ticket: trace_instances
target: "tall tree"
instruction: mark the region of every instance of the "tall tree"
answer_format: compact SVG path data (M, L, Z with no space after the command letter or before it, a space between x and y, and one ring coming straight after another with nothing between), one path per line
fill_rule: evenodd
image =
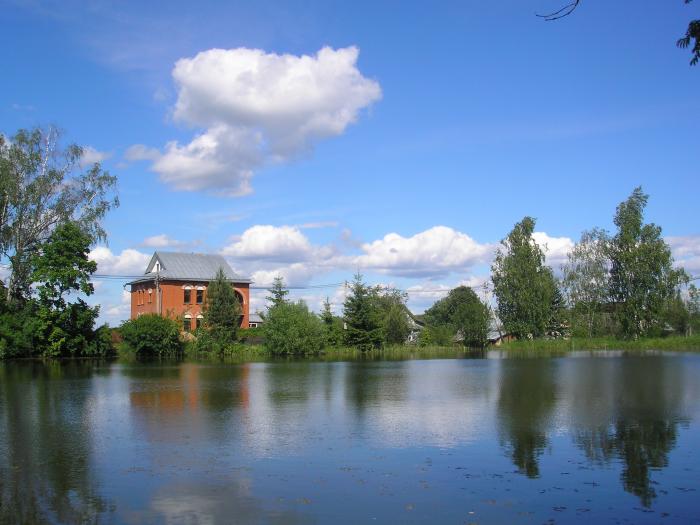
M362 275L358 273L354 277L353 281L350 286L350 292L344 303L344 318L346 325L344 333L344 340L346 344L364 351L379 347L382 342L382 325L381 312L378 306L377 295L377 290L363 283Z
M289 294L289 290L285 286L284 279L280 276L276 276L273 281L273 286L269 289L270 295L266 297L266 300L270 302L269 308L274 308L272 307L278 306L287 302L287 295Z
M80 298L71 304L67 300L70 294L80 293L89 296L94 292L90 277L97 267L95 262L88 259L91 238L79 226L72 222L68 222L55 229L48 240L43 246L40 254L35 254L32 263L34 270L31 281L38 283L38 317L43 323L43 335L46 347L45 354L52 356L85 355L93 353L90 348L94 341L93 333L94 323L98 315L98 307L91 308Z
M563 287L572 316L572 327L575 331L590 338L599 332L603 323L603 306L607 302L610 265L608 257L608 248L609 236L603 229L593 229L582 233L580 240L568 254L568 261L563 267Z
M96 163L83 171L80 162L85 150L74 144L62 149L59 144L59 133L53 128L46 130L36 128L29 130L19 130L9 141L0 136L0 256L9 262L10 272L6 285L7 300L25 299L30 295L32 260L57 226L67 222L74 222L89 238L91 243L107 239L101 221L107 211L119 204L114 192L117 180Z
M226 276L222 268L219 268L215 277L208 285L204 313L204 322L214 343L220 348L233 343L236 339L238 327L240 326L241 305L231 283Z
M532 237L536 220L530 217L526 217L516 224L511 232L501 243L492 266L492 279L498 304L498 314L506 332L520 338L527 336L535 337L544 335L551 317L551 311L556 285L551 269L545 265L543 252Z
M624 336L634 338L651 332L659 324L663 308L667 301L674 296L675 291L685 277L685 271L673 269L673 261L670 248L661 236L661 228L653 223L643 224L643 213L648 201L648 195L643 192L641 187L636 187L628 199L618 205L614 221L618 231L609 244L609 257L611 261L610 282L610 298L616 305L617 316Z
M445 298L439 300L424 313L427 324L431 327L448 327L452 335L459 334L465 346L474 347L482 347L486 344L491 316L488 306L483 303L471 288L464 286L460 286L451 290Z

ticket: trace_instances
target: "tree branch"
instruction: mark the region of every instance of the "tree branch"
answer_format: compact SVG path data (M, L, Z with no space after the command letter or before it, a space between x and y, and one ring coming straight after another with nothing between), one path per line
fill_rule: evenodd
M574 0L574 1L558 10L554 12L547 14L536 14L536 16L545 19L545 21L552 21L560 19L565 17L569 15L579 6L580 0Z

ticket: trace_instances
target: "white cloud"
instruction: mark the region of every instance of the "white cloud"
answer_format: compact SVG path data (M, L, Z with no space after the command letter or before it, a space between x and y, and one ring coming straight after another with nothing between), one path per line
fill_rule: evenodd
M79 163L81 168L91 166L96 163L100 163L112 156L112 153L108 152L101 152L90 146L84 146L83 149L83 153L80 159Z
M671 248L673 256L677 266L683 267L692 277L696 277L700 276L700 235L691 235L687 236L678 236L668 237L665 239Z
M181 248L188 245L189 243L171 238L165 234L158 234L160 235L151 236L146 238L142 241L141 246L145 247L158 248L164 248L168 247L175 248Z
M133 249L125 249L119 254L114 254L109 248L100 246L93 249L89 254L89 258L97 263L97 274L134 276L143 274L152 256Z
M222 250L223 255L241 259L253 259L280 262L296 262L308 260L316 252L322 248L313 246L305 235L295 226L256 225L248 229L231 244Z
M159 151L155 148L150 148L141 144L136 144L131 146L125 151L123 156L126 161L135 161L148 160L155 161L159 159L161 155Z
M174 120L203 129L190 143L183 145L175 141L168 143L163 154L156 157L149 149L134 150L131 156L147 153L154 161L152 168L167 183L180 190L205 190L228 195L243 195L252 191L250 182L255 170L269 163L287 161L311 150L318 140L342 134L349 125L357 121L360 111L381 98L381 88L376 81L365 78L357 68L358 48L350 47L336 50L326 46L313 56L280 55L256 49L211 49L178 61L172 73L179 93L173 112Z
M546 263L556 270L560 268L562 264L567 263L567 255L573 248L575 243L570 237L552 237L544 232L533 232L532 236L535 241L543 251L546 259Z
M404 237L395 233L391 233L378 240L363 244L361 248L365 253L353 261L361 268L399 276L415 277L445 275L452 272L463 271L477 264L487 262L492 256L493 246L489 244L479 244L467 235L446 226L436 226L410 237Z

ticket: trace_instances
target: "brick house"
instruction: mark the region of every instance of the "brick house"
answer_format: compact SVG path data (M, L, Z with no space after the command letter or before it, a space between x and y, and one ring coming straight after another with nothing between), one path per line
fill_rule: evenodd
M147 267L143 277L130 282L131 292L131 320L145 313L154 313L181 320L185 331L190 331L200 326L202 322L207 286L221 267L233 286L241 305L241 327L249 328L250 279L237 275L222 256L218 255L187 253L163 252L159 251L154 253Z

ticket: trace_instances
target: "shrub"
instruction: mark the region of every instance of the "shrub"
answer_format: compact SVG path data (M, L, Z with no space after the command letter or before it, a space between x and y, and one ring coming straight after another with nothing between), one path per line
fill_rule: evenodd
M139 356L158 356L173 355L182 352L182 345L179 335L179 326L174 320L154 314L146 314L132 320L125 321L120 328L121 335L126 346Z
M297 303L282 303L269 309L266 321L262 328L265 339L265 347L271 352L277 354L298 354L318 353L325 347L326 333L322 322L316 315L309 311L305 303L301 302Z

